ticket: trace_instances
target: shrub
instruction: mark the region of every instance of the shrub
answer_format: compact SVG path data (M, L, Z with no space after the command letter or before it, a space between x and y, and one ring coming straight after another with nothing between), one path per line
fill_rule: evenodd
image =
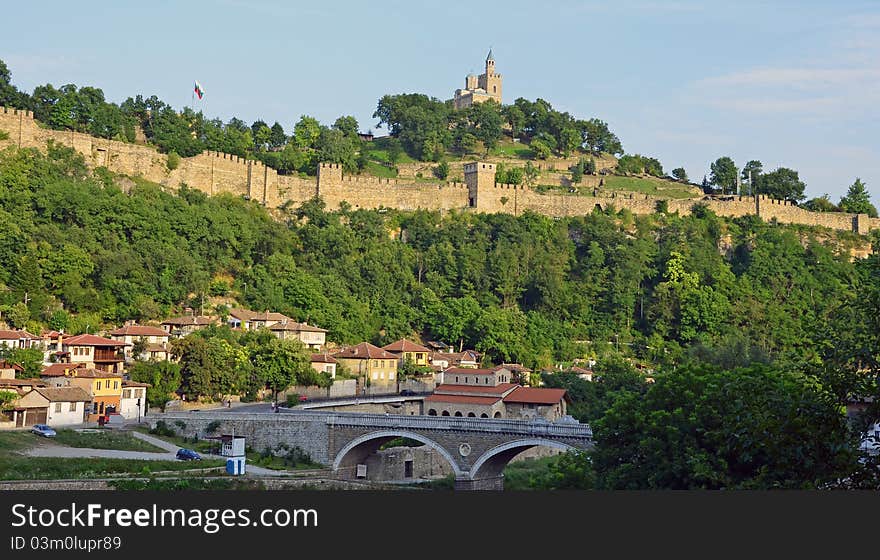
M181 420L177 420L174 422L176 426L182 430L186 429L187 426L186 423Z
M163 436L175 436L176 434L174 430L170 428L164 420L159 420L154 428L150 429L149 432L151 434Z
M439 163L433 170L435 176L439 179L443 180L447 179L449 171L449 167L448 163L444 160Z
M181 158L176 152L172 151L168 153L167 160L167 167L170 172L178 168L181 161Z
M216 420L214 420L209 423L206 427L205 431L207 432L205 433L211 434L215 432L220 427L221 423L220 421Z
M298 393L287 394L286 403L287 407L293 407L298 405L300 396Z

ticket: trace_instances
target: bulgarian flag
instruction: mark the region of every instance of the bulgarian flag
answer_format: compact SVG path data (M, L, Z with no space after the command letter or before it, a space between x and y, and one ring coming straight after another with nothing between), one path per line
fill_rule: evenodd
M201 100L205 92L205 91L198 81L195 81L194 87L194 91L197 96Z

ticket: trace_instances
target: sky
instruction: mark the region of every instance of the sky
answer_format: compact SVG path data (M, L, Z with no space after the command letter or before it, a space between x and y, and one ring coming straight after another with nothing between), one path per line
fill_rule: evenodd
M0 57L12 70L14 84L30 93L37 84L100 86L109 101L120 102L134 94L155 95L178 108L190 104L194 80L199 80L207 95L194 105L211 118L278 121L289 131L303 113L330 124L340 115L355 115L362 129L383 134L372 114L381 95L418 92L446 100L471 72L481 74L488 49L493 48L497 72L503 74L503 102L541 98L579 118L601 118L619 136L626 151L659 158L667 172L680 165L698 183L716 158L730 155L740 168L750 159L761 160L766 172L783 166L798 170L809 198L827 193L836 203L858 176L867 184L874 204L880 208L880 111L880 1L719 1L661 0L428 2L387 0L373 2L252 0L110 2L47 0L17 5L13 13L21 25L5 25L0 40Z

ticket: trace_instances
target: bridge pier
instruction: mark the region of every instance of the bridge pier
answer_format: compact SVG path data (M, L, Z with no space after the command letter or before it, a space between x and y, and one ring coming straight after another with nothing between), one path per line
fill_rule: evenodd
M499 491L503 490L503 474L498 476L474 479L462 477L456 478L454 487L456 491Z

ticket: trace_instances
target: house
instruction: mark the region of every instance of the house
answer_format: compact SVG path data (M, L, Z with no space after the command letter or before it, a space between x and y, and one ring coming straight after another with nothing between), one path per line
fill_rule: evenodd
M509 383L513 383L512 372L506 368L501 366L495 366L497 367L485 369L463 368L449 368L443 372L443 382L451 384L463 385L496 386L500 384Z
M514 363L502 363L501 366L509 370L512 374L512 381L519 384L528 385L530 384L530 378L532 370L523 366L522 364Z
M15 379L17 374L23 372L24 368L20 365L8 362L5 360L0 360L0 380L5 379Z
M405 339L401 339L383 347L384 350L399 355L401 360L401 366L405 361L417 366L425 367L429 366L428 357L431 351L425 347Z
M398 361L398 356L369 343L364 342L331 355L339 362L346 366L351 373L358 376L362 376L365 380L365 385L385 387L392 386L396 389Z
M502 398L505 408L505 417L528 420L542 418L553 421L561 418L567 414L567 404L568 398L565 389L523 387L521 386Z
M21 397L16 405L16 409L21 409L25 417L23 421L25 426L40 423L46 424L50 426L65 426L81 424L85 422L88 404L91 400L90 396L80 387L35 387L33 390ZM30 423L26 416L31 415L34 421Z
M336 367L339 362L328 353L320 353L318 354L312 354L310 361L312 368L319 372L325 373L329 374L330 378L334 379L336 375Z
M266 311L262 312L257 312L245 309L231 309L227 319L227 323L232 329L252 330L256 330L260 328L268 328L275 324L287 321L294 321L285 315L280 313Z
M579 366L574 366L570 368L569 372L576 375L580 378L586 381L593 381L593 377L594 373L592 369L583 368Z
M27 349L40 345L43 339L24 330L5 330L0 330L0 346L5 346L10 349Z
M482 354L473 350L465 350L461 352L430 352L429 357L429 361L430 365L436 365L445 370L450 367L475 368L479 367L482 358Z
M88 409L88 421L96 421L99 416L111 413L119 412L122 389L122 374L103 371L88 367L78 367L59 372L51 366L41 374L41 378L49 387L78 387L87 392L90 396L91 405Z
M126 343L90 334L82 334L75 336L63 338L61 343L62 349L60 356L64 362L75 364L84 364L99 370L114 373L122 373L125 359L123 353Z
M126 362L138 359L150 359L161 356L161 360L167 360L167 353L166 349L171 335L166 330L156 327L130 324L110 332L110 339L126 343L124 350ZM136 342L140 342L145 346L138 356L133 356L133 348Z
M45 423L47 411L45 407L37 407L29 409L25 406L19 406L20 398L38 387L45 387L45 383L38 379L28 379L0 378L0 391L6 398L0 400L0 428L4 429L29 426L38 423Z
M319 350L325 345L327 330L315 326L288 320L285 319L268 327L278 339L287 340L298 340L311 350Z
M374 139L374 135L372 132L362 133L359 132L358 135L359 139L366 142L372 142Z
M531 420L541 418L551 421L559 419L566 415L568 397L565 390L525 387L511 381L513 373L503 365L487 369L457 368L447 369L444 373L445 382L435 388L434 393L425 399L424 406L425 414L433 416L453 416Z
M122 383L122 391L120 399L120 404L118 412L126 419L135 419L139 420L145 416L147 408L147 391L150 386L149 384L124 380Z
M170 335L178 338L186 336L196 331L218 323L214 318L206 316L184 316L167 319L161 323L162 328Z

